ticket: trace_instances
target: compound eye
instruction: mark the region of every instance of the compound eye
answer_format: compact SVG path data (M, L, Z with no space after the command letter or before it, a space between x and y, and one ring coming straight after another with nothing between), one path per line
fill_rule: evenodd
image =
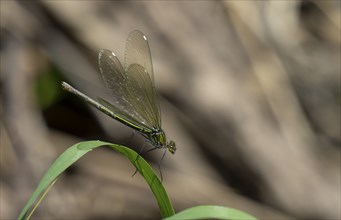
M170 153L171 152L173 154L174 154L177 148L176 149L176 145L174 141L170 141L167 146L167 147Z

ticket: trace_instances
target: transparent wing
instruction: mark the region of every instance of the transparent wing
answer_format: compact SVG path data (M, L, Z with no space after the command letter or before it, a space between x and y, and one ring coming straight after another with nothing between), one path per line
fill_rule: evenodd
M128 96L132 94L127 89L127 85L128 77L123 68L120 62L116 56L112 51L104 49L99 54L99 66L102 77L105 84L111 94L113 99L110 103L100 98L99 101L112 111L117 114L121 117L132 122L133 123L141 126L147 124L145 119L138 111L132 103L134 98ZM150 129L153 127L144 127Z
M136 111L143 120L143 123L151 128L161 128L161 120L160 113L158 107L158 103L156 97L156 93L154 85L149 76L145 71L145 68L138 64L131 64L127 72L128 77L127 84L127 88L129 95L128 94L129 101L133 106Z
M143 98L147 103L149 112L145 115L150 121L149 113L153 113L155 117L152 122L154 126L156 126L160 128L161 124L160 109L155 87L151 55L150 48L146 36L141 32L137 30L133 30L129 35L127 39L126 45L125 58L125 70L130 78L134 78L130 81L134 81L138 84L137 79L145 78L145 82L150 81L150 83L144 83L146 94ZM137 67L133 67L137 72L128 69L137 64L142 67L143 67L143 71ZM149 79L145 75L149 75ZM138 73L138 75L133 75ZM134 87L130 87L129 89Z
M152 63L151 54L148 42L146 36L141 32L137 30L133 30L129 35L127 39L126 45L125 56L125 60L124 67L126 71L127 71L132 64L138 64L145 68L146 72L148 73L151 80L154 86L154 84L153 68Z
M110 103L102 99L98 99L101 103L122 118L129 121L142 128L150 130L155 127L160 128L160 114L157 105L156 95L154 85L143 67L137 64L131 66L126 73L115 54L109 50L102 50L99 54L99 65L101 74L105 84L113 96L113 102Z
M127 113L122 111L120 108L113 105L109 102L101 98L98 98L98 102L113 112L118 119L116 119L127 125L135 129L139 130L143 129L143 131L147 131L151 132L152 130L148 127L143 124L142 124L134 118L129 115L127 115Z

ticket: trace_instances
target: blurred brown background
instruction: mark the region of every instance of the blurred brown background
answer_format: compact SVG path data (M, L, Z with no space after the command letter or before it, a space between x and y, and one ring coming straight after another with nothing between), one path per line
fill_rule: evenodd
M61 90L60 81L65 80L91 97L104 96L105 90L100 78L97 60L97 52L103 48L113 50L123 62L125 39L131 30L139 29L148 37L153 59L155 79L162 111L162 124L168 138L176 141L178 150L174 156L167 153L163 166L164 184L171 198L176 211L202 204L220 205L240 209L263 219L340 219L340 1L114 1L1 1L1 182L0 219L16 218L46 170L56 157L68 147L81 140L99 139L128 145L138 151L145 140L137 135L129 141L133 131ZM124 158L113 151L105 148L93 151L79 161L62 176L34 214L36 219L160 219L156 201L141 176L131 177L134 167ZM145 156L156 168L162 152L151 153Z

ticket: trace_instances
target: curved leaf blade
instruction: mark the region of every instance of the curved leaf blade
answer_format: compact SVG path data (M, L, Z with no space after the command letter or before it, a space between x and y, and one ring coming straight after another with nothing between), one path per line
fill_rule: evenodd
M59 156L50 167L42 178L36 189L32 195L27 203L22 210L18 218L19 219L25 219L31 207L33 207L35 202L41 197L43 192L54 182L59 175L63 172L70 166L87 153L92 150L98 147L103 146L108 146L118 152L127 157L133 164L145 179L150 187L158 203L161 215L163 218L174 215L174 211L172 205L166 192L161 182L158 177L148 163L140 156L138 160L135 162L138 154L130 148L119 145L106 142L98 141L84 141L86 142L81 142L72 146Z

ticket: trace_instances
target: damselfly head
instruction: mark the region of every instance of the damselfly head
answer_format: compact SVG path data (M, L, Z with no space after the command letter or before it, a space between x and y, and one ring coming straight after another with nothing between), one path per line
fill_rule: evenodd
M167 143L166 148L167 146L168 151L173 154L175 154L176 148L177 150L176 145L174 141L169 141L171 142Z

